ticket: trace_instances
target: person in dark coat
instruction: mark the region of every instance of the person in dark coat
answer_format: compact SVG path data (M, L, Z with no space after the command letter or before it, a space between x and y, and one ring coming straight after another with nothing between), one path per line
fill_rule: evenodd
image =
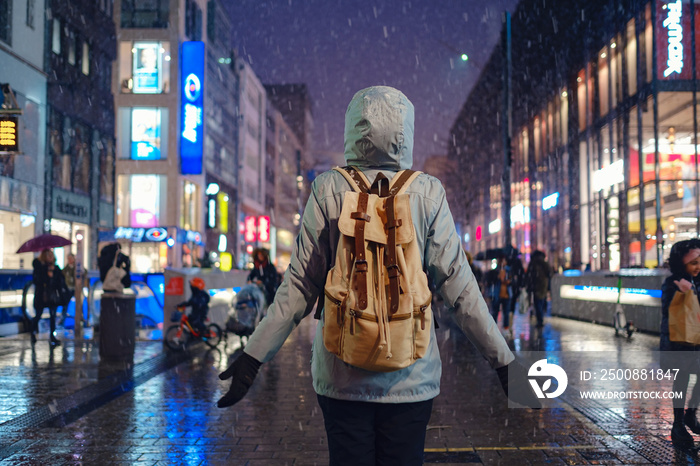
M547 305L547 295L549 290L550 280L553 274L552 268L546 261L546 256L543 251L537 250L532 253L532 258L528 266L525 279L528 292L532 297L538 328L542 328Z
M520 257L520 252L515 247L510 246L505 248L505 251L507 259L507 264L510 269L512 297L509 302L510 313L511 315L515 313L515 308L522 289L525 283L525 270Z
M272 302L280 282L280 275L277 271L274 265L269 262L269 253L264 248L259 248L254 251L254 266L247 279L248 282L257 284L262 287L265 294L266 302L268 304Z
M189 315L189 319L190 325L203 335L206 328L205 323L208 315L210 298L208 294L205 290L205 284L204 280L198 277L196 277L190 280L191 295L190 299L179 304L177 307L191 307L191 311Z
M56 323L56 315L58 306L61 305L61 292L65 287L64 277L60 269L55 263L55 257L53 251L45 248L33 262L33 282L35 287L34 302L35 315L31 321L30 336L32 344L36 342L36 333L38 333L38 324L45 308L49 308L50 338L50 345L55 346L60 345L60 341L55 337Z
M672 247L668 263L672 275L666 278L662 286L662 316L660 330L661 367L665 370L672 369L680 369L673 382L673 392L683 392L683 398L673 400L674 419L671 432L672 441L678 444L692 446L693 438L686 429L686 425L693 433L700 434L700 424L697 419L697 408L700 401L700 383L696 383L688 404L688 409L684 413L684 406L690 378L690 374L700 374L700 345L695 345L671 341L669 327L669 307L676 293L682 293L695 292L696 298L698 287L700 283L700 240L695 239L677 242Z
M100 273L100 280L104 283L107 273L112 266L115 265L115 256L117 256L116 267L124 268L126 272L121 281L125 289L131 286L130 269L130 260L128 255L121 253L121 247L119 243L110 243L103 247L98 258L98 266ZM114 291L112 290L103 290L106 291Z

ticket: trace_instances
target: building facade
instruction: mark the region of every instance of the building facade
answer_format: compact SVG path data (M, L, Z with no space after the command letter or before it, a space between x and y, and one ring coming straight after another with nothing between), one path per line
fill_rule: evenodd
M208 98L206 29L208 4L203 0L159 0L148 2L133 0L115 0L114 19L117 29L117 55L112 86L115 96L116 118L116 199L115 228L102 231L100 239L103 243L118 241L123 243L132 260L132 270L140 272L162 271L167 266L179 267L197 265L203 256L205 247L204 227L206 188L204 165L204 151L206 132L204 120Z
M99 228L112 228L114 215L115 130L114 100L111 87L112 63L116 57L115 27L112 16L112 5L110 1L96 2L85 0L68 3L56 0L51 0L46 18L45 62L48 76L47 91L47 135L46 194L44 208L46 221L45 230L71 239L73 244L70 248L57 248L56 252L58 265L63 265L64 256L68 249L75 253L80 244L84 267L96 267ZM83 236L81 241L76 240L81 231Z
M700 5L690 1L575 1L564 8L541 8L538 1L524 0L512 16L512 60L509 67L501 40L451 130L450 156L456 159L469 182L462 186L468 206L462 219L470 236L468 249L477 252L505 245L506 208L510 218L512 243L527 255L536 248L544 251L559 269L589 267L594 270L616 270L622 267L655 267L664 263L674 242L697 236L700 229L697 142L698 131L697 90L699 48L695 36ZM510 70L512 106L505 105L503 70ZM510 164L505 147L512 150Z

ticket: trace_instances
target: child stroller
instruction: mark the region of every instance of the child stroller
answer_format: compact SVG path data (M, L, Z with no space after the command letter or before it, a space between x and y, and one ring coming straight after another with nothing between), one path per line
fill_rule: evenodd
M226 331L231 332L240 337L249 337L253 332L262 318L266 305L264 294L260 287L254 284L247 284L237 293L233 301L233 309L229 312L229 316L226 323Z

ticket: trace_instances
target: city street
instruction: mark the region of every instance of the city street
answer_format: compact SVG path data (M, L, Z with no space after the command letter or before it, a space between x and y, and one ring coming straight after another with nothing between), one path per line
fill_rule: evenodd
M227 364L227 356L240 342L230 336L228 349L211 350L200 344L186 354L165 354L159 342L138 341L133 367L100 361L97 342L65 340L63 345L50 351L45 333L32 350L27 334L0 339L0 465L137 464L320 465L328 463L323 419L312 388L309 366L310 348L316 322L307 317L273 360L264 366L246 398L232 408L221 410L214 405L229 385L216 377ZM443 361L442 393L435 401L427 435L425 462L447 464L695 464L696 454L675 450L670 441L672 414L669 400L646 404L629 402L612 409L597 401L576 399L573 390L551 402L555 404L540 410L509 408L495 373L446 317L440 314L438 334ZM545 351L549 354L623 353L644 362L658 344L658 336L635 334L631 340L616 338L611 327L551 317L540 334L530 327L526 316L516 314L513 348L518 354L530 351Z

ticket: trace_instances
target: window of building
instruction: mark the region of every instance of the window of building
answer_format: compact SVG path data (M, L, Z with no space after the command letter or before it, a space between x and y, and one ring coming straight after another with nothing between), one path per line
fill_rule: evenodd
M161 159L161 110L158 108L133 108L131 111L131 149L130 158L133 160L157 160Z
M90 50L89 45L86 40L82 45L82 49L81 66L82 72L85 76L90 74Z
M155 94L168 92L170 75L170 44L165 42L124 41L119 44L119 77L121 84L121 93Z
M609 73L610 72L608 64L609 57L608 56L609 51L607 47L604 47L598 54L598 85L599 107L599 116L605 116L609 111L609 92L610 88L609 81L610 78Z
M90 139L90 134L86 126L75 122L73 130L73 139L71 142L72 156L74 163L72 177L73 191L88 195L90 191L91 168Z
M626 49L625 51L627 72L628 94L629 96L636 94L637 90L637 43L635 33L635 20L633 19L628 22L626 29Z
M59 55L61 54L61 24L59 18L54 18L52 22L52 52Z
M68 51L68 55L67 59L69 64L74 65L76 64L76 36L74 31L68 30L66 35L67 41Z
M148 228L161 226L161 212L166 212L167 190L167 179L164 175L142 174L134 175L119 175L117 183L117 226L124 226L138 228Z
M12 0L0 0L0 40L10 45L11 45L12 29Z
M169 12L170 0L122 0L121 7L121 28L154 28L161 29L168 28L169 20Z
M199 200L200 196L199 189L197 185L189 181L185 180L183 184L181 210L180 227L187 230L199 230L200 204Z
M202 12L195 0L186 0L185 7L185 35L191 39L197 41L202 39L202 19L203 17Z
M653 27L651 19L651 2L646 4L645 11L644 47L645 64L644 65L646 81L648 83L652 82L653 69L652 65L653 61Z
M35 23L35 0L27 0L26 17L26 24L29 28L34 29Z
M119 146L117 157L121 159L138 160L161 160L167 158L168 109L163 107L120 107L117 112L117 140L123 141Z

